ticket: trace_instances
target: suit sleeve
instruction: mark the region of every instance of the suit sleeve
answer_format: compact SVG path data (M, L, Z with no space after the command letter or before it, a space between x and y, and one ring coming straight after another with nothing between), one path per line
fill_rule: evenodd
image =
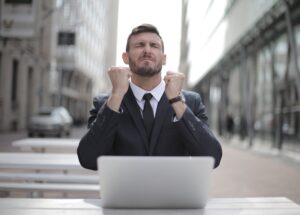
M106 104L107 97L96 97L93 102L94 108L90 112L90 116L88 120L88 126L89 130L87 132L80 141L77 149L77 153L80 163L83 167L88 169L97 170L97 158L101 155L108 155L113 154L113 144L116 131L117 127L120 117L120 113L115 112L108 108Z
M215 160L215 169L219 165L222 155L222 149L220 144L208 126L207 121L207 117L205 112L205 108L202 102L199 94L195 93L190 93L185 96L186 98L187 107L182 117L179 121L175 122L179 133L180 132L186 147L188 151L191 156L212 156Z

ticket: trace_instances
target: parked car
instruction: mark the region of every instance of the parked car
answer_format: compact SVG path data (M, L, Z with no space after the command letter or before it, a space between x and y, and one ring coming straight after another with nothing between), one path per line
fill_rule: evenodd
M38 114L35 115L30 118L28 129L28 136L33 137L31 136L40 135L38 136L54 135L58 137L60 137L65 134L65 135L69 136L71 131L71 127L73 122L73 120L66 108L62 107L44 107L39 110Z

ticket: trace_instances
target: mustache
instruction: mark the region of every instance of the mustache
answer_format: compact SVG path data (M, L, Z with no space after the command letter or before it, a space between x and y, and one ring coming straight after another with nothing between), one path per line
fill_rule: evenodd
M154 60L154 57L150 54L145 53L144 55L143 53L142 57L141 55L139 59L143 60L144 59Z

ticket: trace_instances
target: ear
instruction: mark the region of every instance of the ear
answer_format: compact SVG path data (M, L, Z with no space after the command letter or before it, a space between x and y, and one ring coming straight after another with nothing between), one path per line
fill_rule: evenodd
M129 64L129 60L128 53L127 52L123 52L122 57L124 63L128 65Z
M165 53L163 56L163 62L162 60L163 65L167 65L166 64L167 57Z

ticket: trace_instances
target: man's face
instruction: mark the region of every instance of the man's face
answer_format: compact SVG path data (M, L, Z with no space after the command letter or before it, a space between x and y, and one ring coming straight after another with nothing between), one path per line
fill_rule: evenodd
M129 45L129 51L123 54L123 58L124 62L128 64L132 72L138 75L145 77L151 77L156 74L160 73L163 65L165 65L166 61L166 57L162 50L162 44L161 40L157 34L149 32L139 33L141 34L134 35L130 38Z

